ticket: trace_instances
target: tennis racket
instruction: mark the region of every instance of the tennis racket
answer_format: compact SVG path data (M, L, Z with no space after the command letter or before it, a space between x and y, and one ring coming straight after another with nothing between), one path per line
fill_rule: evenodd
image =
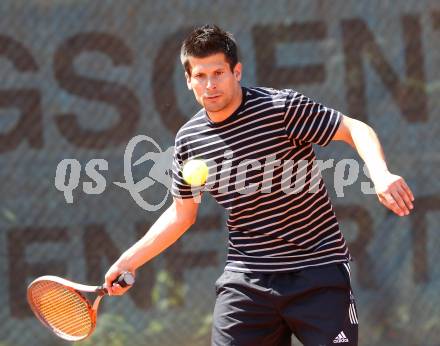
M79 284L56 276L43 276L36 279L28 286L27 293L28 302L32 310L38 319L48 328L61 338L70 341L78 341L87 338L94 330L96 326L97 312L99 304L103 296L107 294L107 289L102 286L91 286ZM123 272L114 282L122 287L126 287L134 284L134 278L132 274L128 272ZM83 293L93 293L97 295L92 305Z

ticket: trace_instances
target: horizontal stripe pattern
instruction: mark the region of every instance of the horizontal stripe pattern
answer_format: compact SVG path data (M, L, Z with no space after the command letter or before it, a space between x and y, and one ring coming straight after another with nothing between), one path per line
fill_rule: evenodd
M207 191L229 212L227 223L229 231L229 245L226 269L245 272L282 272L331 263L345 262L350 258L344 238L341 233L318 166L312 144L327 145L331 140L341 120L341 113L315 102L294 90L278 90L267 88L243 88L243 100L236 112L220 123L213 123L203 109L190 119L178 132L175 143L172 192L176 198L194 198ZM189 159L203 159L209 167L208 181L202 187L190 187L182 178L182 166Z

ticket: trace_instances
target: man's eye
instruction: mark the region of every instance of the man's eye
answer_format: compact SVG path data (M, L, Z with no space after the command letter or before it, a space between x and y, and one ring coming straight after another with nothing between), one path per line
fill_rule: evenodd
M223 71L216 71L216 75L219 76L223 74Z

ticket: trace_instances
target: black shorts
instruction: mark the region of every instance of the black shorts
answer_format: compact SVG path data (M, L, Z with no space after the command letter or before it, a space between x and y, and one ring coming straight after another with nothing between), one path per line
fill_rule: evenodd
M216 280L216 293L217 297L214 312L212 334L212 345L219 346L242 346L291 345L291 337L292 333L306 346L340 345L342 346L357 345L358 333L358 321L354 299L351 289L349 267L347 263L341 263L315 267L287 273L245 273L226 271Z

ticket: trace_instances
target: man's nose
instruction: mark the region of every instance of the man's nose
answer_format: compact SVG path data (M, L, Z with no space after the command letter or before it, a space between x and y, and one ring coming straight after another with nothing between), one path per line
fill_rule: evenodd
M207 86L205 86L209 89L214 89L216 87L215 78L213 77L208 77L207 80Z

